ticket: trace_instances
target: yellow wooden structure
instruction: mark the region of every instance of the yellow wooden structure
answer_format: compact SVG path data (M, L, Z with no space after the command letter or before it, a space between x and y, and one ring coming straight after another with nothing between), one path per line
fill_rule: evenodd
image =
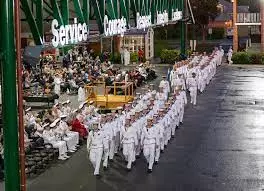
M106 86L105 82L95 82L97 83L93 83L93 85L89 85L85 87L87 99L89 101L93 101L95 102L97 107L101 109L116 109L116 108L134 100L134 94L133 83L131 82L114 82L113 86Z

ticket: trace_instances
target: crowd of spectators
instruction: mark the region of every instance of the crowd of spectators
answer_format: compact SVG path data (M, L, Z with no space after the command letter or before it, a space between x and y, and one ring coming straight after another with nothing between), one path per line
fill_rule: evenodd
M57 94L61 92L77 92L78 88L88 84L91 84L97 81L105 81L107 86L111 86L115 82L126 82L130 81L134 83L135 88L141 85L144 81L153 79L157 76L149 63L143 63L132 69L123 70L122 66L115 65L109 61L109 53L105 52L101 58L95 55L93 50L88 51L85 47L76 47L73 49L69 50L62 60L62 63L55 62L54 57L41 55L39 67L35 68L28 66L24 68L23 77L24 90L29 90L34 94L49 93L53 91ZM56 89L56 84L60 87L59 92Z

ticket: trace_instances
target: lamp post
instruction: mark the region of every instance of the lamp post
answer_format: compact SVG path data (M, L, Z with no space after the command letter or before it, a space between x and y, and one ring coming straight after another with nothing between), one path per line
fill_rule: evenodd
M186 30L185 23L186 22L182 21L180 23L180 29L181 27L180 34L181 50L181 54L185 55L186 51L185 49L186 35ZM183 14L183 19L185 15L185 0L180 0L180 9L182 10Z
M261 0L260 7L261 5L261 50L264 54L264 0Z
M233 48L234 52L237 52L238 50L238 26L236 25L237 21L237 0L231 0L233 4Z
M18 137L18 131L17 108L17 99L16 76L16 69L14 31L14 0L0 0L0 21L1 29L0 27L1 41L0 45L1 51L1 57L2 79L2 115L3 119L4 139L4 153L5 175L5 191L16 191L20 190L19 160Z

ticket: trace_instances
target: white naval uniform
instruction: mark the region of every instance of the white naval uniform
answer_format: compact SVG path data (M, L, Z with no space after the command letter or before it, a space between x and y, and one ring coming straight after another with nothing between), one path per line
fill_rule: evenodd
M167 99L167 94L166 93L158 92L156 95L156 103L154 104L157 104L159 109L164 107L165 102Z
M188 83L189 85L190 94L191 98L191 103L194 105L196 105L197 89L197 85L198 87L197 80L194 78L190 78Z
M158 162L160 157L161 145L163 141L163 147L162 151L164 148L164 143L163 139L164 129L162 125L159 122L153 125L155 126L152 128L155 128L157 132L157 136L159 140L158 140L156 144L157 144L156 148L155 157L155 161Z
M65 141L57 140L59 139L55 136L55 132L51 129L49 130L44 130L43 133L43 138L45 143L49 143L53 145L54 148L58 148L59 150L59 157L67 155L66 154L67 150L67 146Z
M69 127L65 121L60 121L60 125L65 134L66 136L67 134L67 138L64 137L64 140L68 139L71 143L71 146L68 145L68 142L67 145L69 150L71 150L75 148L76 148L76 147L79 143L79 133L77 132L71 131L70 132Z
M136 132L136 130L132 128L134 127L129 127L123 126L121 129L120 133L120 137L121 143L123 146L123 155L124 155L127 162L128 162L127 167L129 169L131 169L131 166L133 161L135 157L135 148L138 144L138 140Z
M107 145L105 145L103 154L103 158L104 162L103 161L103 166L106 167L108 166L108 160L110 152L110 150L111 142L114 136L112 127L108 124L110 123L106 123L102 126L101 131L103 131L106 136L107 141Z
M99 171L103 153L104 148L107 147L108 141L105 134L101 131L100 130L98 131L90 131L87 140L87 149L89 153L89 158L92 164L95 169L94 171L94 175L99 175Z
M113 160L113 159L115 152L115 145L118 128L117 130L117 122L115 118L114 120L110 122L108 126L109 130L111 129L112 133L110 141L109 155L109 159L112 160Z
M156 145L158 145L159 137L158 138L158 133L157 128L156 130L153 126L150 128L144 127L142 132L141 139L141 143L143 146L143 152L146 159L148 163L148 169L152 169L155 158L155 153Z
M55 77L54 80L54 85L55 83L54 89L54 93L58 95L60 95L60 88L61 82L61 78L57 77Z
M85 94L85 90L81 87L79 87L78 92L78 102L84 102L86 99Z

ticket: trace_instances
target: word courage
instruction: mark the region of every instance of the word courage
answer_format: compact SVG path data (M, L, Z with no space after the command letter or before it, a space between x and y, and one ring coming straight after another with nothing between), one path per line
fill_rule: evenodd
M109 20L107 15L105 15L104 20L104 32L105 36L110 36L120 34L122 38L123 37L125 32L126 32L126 19L123 17L120 19Z

